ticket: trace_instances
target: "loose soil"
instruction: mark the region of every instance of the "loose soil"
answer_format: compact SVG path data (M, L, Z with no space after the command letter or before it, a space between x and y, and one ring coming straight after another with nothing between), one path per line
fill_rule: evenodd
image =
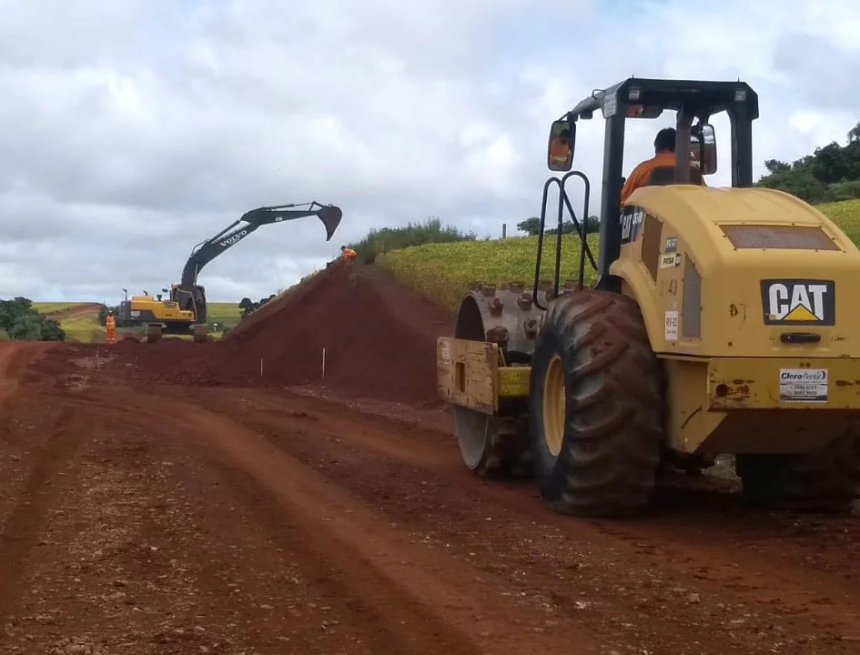
M435 336L452 330L452 318L405 292L377 270L328 271L222 343L182 342L56 345L0 342L0 653L113 655L270 654L571 653L589 655L857 654L860 648L860 520L760 511L745 505L731 489L665 487L649 515L629 521L582 520L556 514L542 503L531 482L489 483L474 476L462 465L448 409L435 403ZM328 349L326 378L317 375L317 350Z
M334 267L321 273L266 308L262 321L252 315L224 340L200 344L167 338L156 344L143 344L131 339L120 344L124 362L139 381L210 386L232 385L277 387L316 384L339 389L357 397L437 404L435 377L436 338L441 335L453 334L453 317L403 287L374 267Z

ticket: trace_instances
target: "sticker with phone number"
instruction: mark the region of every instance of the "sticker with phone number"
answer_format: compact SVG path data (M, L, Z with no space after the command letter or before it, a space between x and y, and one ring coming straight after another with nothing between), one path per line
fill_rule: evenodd
M787 402L828 403L829 381L829 373L827 369L780 369L780 401Z

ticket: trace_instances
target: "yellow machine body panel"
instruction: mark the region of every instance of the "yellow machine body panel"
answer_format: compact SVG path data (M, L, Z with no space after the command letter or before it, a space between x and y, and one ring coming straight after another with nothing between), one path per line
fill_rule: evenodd
M668 379L668 439L672 446L686 452L803 452L824 446L860 416L860 315L860 251L835 224L815 208L790 195L766 189L718 189L688 185L642 188L632 194L622 221L621 256L609 269L623 280L623 292L638 300L654 351L665 360Z
M625 281L625 292L639 300L654 351L659 353L713 357L860 357L860 289L860 251L837 226L819 211L795 197L774 190L745 188L722 189L685 185L639 188L627 203L636 207L622 217L621 257L612 264L609 271ZM798 337L796 333L812 333L815 337Z
M195 321L194 312L181 309L179 303L167 300L159 300L150 296L135 296L131 298L131 307L132 317L142 316L149 317L153 320L157 321L186 322L191 323Z
M788 194L765 189L719 189L687 185L639 188L631 197L622 218L621 254L609 271L622 279L622 293L637 299L653 349L664 362L667 379L667 445L682 452L705 454L757 452L786 453L808 452L827 445L860 418L860 329L860 251L834 223L813 207ZM488 334L485 341L441 337L437 345L437 383L440 395L450 403L489 414L498 413L503 399L528 398L530 367L505 365L503 352ZM528 327L529 320L515 316L506 334L515 334L516 320ZM483 316L492 321L491 302ZM509 303L498 319L509 315Z

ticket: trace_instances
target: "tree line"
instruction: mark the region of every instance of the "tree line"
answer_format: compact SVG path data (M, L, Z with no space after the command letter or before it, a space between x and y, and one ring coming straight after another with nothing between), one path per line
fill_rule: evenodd
M517 224L517 229L529 235L538 235L540 232L540 217L531 217ZM597 216L591 215L585 221L585 234L598 233L600 222ZM549 235L554 235L558 233L557 219L553 220L548 217L545 224L544 234ZM571 219L562 222L561 233L564 234L579 233L579 231ZM582 226L583 221L577 216L580 227ZM551 223L552 227L545 227Z
M756 184L757 186L781 190L796 196L811 204L819 204L860 198L860 121L847 133L847 144L843 146L834 141L825 146L816 148L812 153L790 163L774 159L765 160L765 166L768 172Z
M0 339L10 339L26 341L65 341L66 335L58 320L48 318L33 308L31 299L23 297L16 297L10 300L0 300Z
M373 229L361 240L346 245L355 250L359 262L366 264L372 264L378 255L389 251L433 243L443 243L461 241L472 241L477 240L477 235L473 232L465 232L453 226L444 225L439 217L429 217L422 223L409 223L406 227Z
M247 297L243 298L239 303L239 307L242 311L241 318L244 318L261 308L276 297L276 294L271 294L270 296L262 298L256 302Z

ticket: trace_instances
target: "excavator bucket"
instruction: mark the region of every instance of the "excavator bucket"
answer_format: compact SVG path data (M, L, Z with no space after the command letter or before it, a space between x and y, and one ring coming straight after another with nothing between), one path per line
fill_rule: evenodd
M330 241L340 222L342 217L342 210L338 207L331 205L329 206L324 206L319 210L318 215L325 227L327 235L327 241Z

